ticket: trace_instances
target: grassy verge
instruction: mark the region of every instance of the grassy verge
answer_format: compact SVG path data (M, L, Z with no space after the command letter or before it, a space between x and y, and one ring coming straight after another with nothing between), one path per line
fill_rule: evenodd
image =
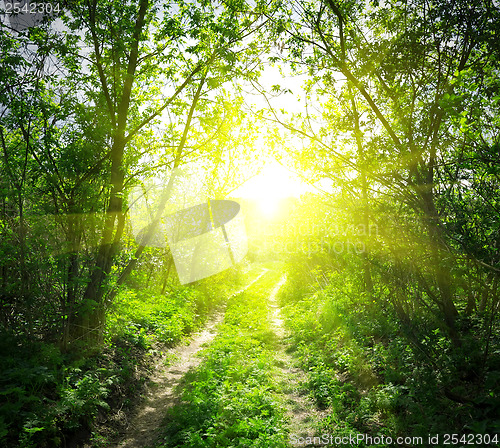
M165 420L163 436L157 447L196 447L201 448L246 446L244 447L278 448L286 446L285 421L281 405L277 397L277 385L273 374L275 363L273 354L277 340L271 328L267 297L278 280L280 273L270 271L244 292L232 297L228 302L224 322L220 325L218 334L213 343L203 352L204 360L198 368L186 376L182 389L181 402L170 410Z

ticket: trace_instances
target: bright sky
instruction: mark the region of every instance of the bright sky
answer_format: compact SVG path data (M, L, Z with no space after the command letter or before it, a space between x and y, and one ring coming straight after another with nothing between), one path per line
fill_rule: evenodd
M270 216L276 211L281 200L288 197L298 197L307 191L311 191L311 187L302 181L294 174L275 161L272 161L265 165L261 172L246 182L231 194L237 197L246 198L255 200L259 205L263 213Z
M232 193L232 196L256 200L264 214L271 218L277 210L281 200L290 197L298 197L305 192L314 190L311 186L302 181L298 176L281 165L276 160L269 158L260 174L250 179ZM283 93L277 97L268 97L277 114L283 117L283 112L290 114L302 111L304 106L300 99L304 94L301 86L304 80L299 76L294 77L289 74L282 75L276 66L266 65L259 82L265 92L271 92L272 85L280 85L281 89L290 89L291 92ZM246 98L249 104L258 109L270 107L264 99L254 91ZM261 140L260 145L266 146L266 142Z

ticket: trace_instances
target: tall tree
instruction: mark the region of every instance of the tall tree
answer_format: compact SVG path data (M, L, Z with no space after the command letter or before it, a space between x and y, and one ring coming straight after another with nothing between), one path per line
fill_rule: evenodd
M377 170L365 173L398 200L409 206L420 220L428 241L424 247L430 263L423 276L418 276L438 310L443 324L456 344L460 343L455 324L458 314L452 274L456 262L450 250L450 241L446 231L446 218L437 205L442 189L438 175L441 166L451 163L460 168L453 156L452 147L464 136L451 125L458 113L467 110L467 105L456 98L457 84L464 74L473 71L481 80L492 65L491 54L498 52L494 38L499 9L489 2L387 2L382 5L326 0L304 4L293 3L276 27L278 38L289 51L289 58L295 67L306 67L324 93L334 91L345 83L355 90L369 110L367 124L354 131L357 135L363 130L377 136L376 158L384 163L372 165ZM331 144L324 133L319 135L306 125L310 135L334 152L335 144ZM484 82L469 84L470 94L486 95ZM356 104L352 103L353 121L356 129ZM449 103L454 97L459 107L451 108ZM353 142L359 148L359 139Z
M71 10L76 20L68 19L70 26L85 33L84 41L92 48L89 57L94 96L106 112L109 129L109 154L110 166L107 205L101 240L89 282L84 294L84 307L91 305L92 312L82 312L76 326L99 336L102 329L105 310L106 281L119 248L125 222L124 201L127 164L127 150L139 134L160 120L166 112L175 114L179 122L185 120L179 141L174 145L171 167L176 168L186 156L186 142L195 110L200 107L201 99L208 100L210 91L235 76L254 76L247 65L255 62L257 47L242 46L245 38L262 25L258 9L267 7L263 2L250 12L249 5L229 2L219 5L208 3L169 3L160 11L161 4L142 0L124 4L120 3L80 2ZM134 266L132 261L124 275ZM139 249L134 256L139 256L143 249ZM163 201L168 200L168 192Z
M11 228L23 236L43 227L53 229L53 234L46 238L47 269L53 270L57 290L43 295L58 301L64 324L65 342L74 338L98 341L102 334L111 274L120 253L127 212L127 193L141 177L158 174L207 152L203 141L194 142L196 128L210 130L207 142L221 131L227 99L224 88L235 79L259 76L259 54L267 43L253 39L252 34L261 32L265 21L261 13L269 11L273 4L236 2L160 2L145 0L96 2L98 1L72 1L64 12L62 27L45 23L20 32L3 28L2 51L2 163L0 168L7 177L9 195L1 197L5 208L13 207L17 190L16 216L28 205L31 215L48 215L36 224L18 227L11 223L2 231L12 236ZM40 61L38 74L23 69L30 63L25 54L29 49ZM8 283L10 264L2 263L2 283ZM34 280L31 285L47 287L50 283ZM15 90L23 91L28 86L30 90L16 98ZM20 143L26 157L20 157ZM211 110L221 108L217 114Z

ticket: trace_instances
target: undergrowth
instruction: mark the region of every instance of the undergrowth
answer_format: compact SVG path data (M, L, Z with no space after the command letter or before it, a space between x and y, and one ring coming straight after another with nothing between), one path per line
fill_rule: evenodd
M292 266L290 280L280 295L286 326L290 330L292 347L304 370L308 372L308 388L318 407L329 410L328 415L317 429L318 433L341 437L357 434L391 437L422 437L427 442L429 434L498 434L500 427L500 403L498 399L500 373L498 350L481 376L482 341L472 337L464 338L462 348L452 347L440 328L432 325L424 316L404 325L399 321L381 294L370 299L360 294L352 284L344 278L332 276L328 286L305 293L294 287L294 270ZM354 446L366 446L361 443Z
M238 272L228 272L208 282L198 282L197 286L177 287L172 293L161 295L154 288L146 289L123 286L108 315L106 337L103 345L96 351L62 352L57 343L32 340L10 333L0 333L0 445L4 447L37 448L49 448L78 444L88 440L95 446L105 446L113 438L121 423L116 415L116 410L127 410L142 390L151 370L153 358L166 348L175 344L203 324L211 311L227 298L227 275L233 288L237 287L241 279Z

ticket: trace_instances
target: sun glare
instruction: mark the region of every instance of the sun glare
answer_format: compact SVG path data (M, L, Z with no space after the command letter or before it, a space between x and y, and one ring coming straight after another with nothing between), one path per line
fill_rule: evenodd
M277 213L283 199L290 197L297 197L307 191L307 184L301 181L285 168L280 165L276 162L273 162L263 168L261 173L249 180L237 190L237 194L243 197L256 201L262 214L267 218L273 218Z
M271 217L276 213L278 209L280 204L280 200L279 198L271 197L262 197L258 199L259 203L259 207L261 212L267 217Z

